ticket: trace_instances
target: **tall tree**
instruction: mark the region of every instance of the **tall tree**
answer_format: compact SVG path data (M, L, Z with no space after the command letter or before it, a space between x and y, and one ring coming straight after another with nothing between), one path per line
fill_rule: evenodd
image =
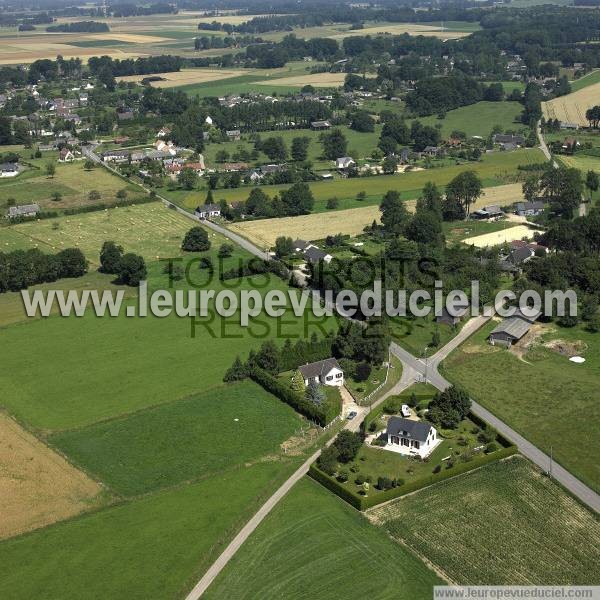
M459 202L463 207L465 215L468 216L470 211L470 207L481 195L483 190L481 181L475 172L471 171L464 171L458 175L450 182L446 188L446 197L452 200Z
M401 198L399 192L390 189L384 196L380 205L380 209L382 214L381 221L384 226L386 233L397 235L401 233L409 220L410 216L405 206L404 202Z

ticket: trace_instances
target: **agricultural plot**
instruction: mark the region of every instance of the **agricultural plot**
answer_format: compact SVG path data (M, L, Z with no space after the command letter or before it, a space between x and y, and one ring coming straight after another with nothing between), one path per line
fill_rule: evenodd
M102 168L86 170L83 161L63 164L55 162L56 154L39 159L28 160L28 168L16 177L0 182L0 212L6 207L11 198L16 204L38 203L44 210L53 211L95 204L118 202L116 195L119 190L126 190L128 200L135 200L147 196L141 189ZM55 163L55 174L51 177L46 175L46 163ZM100 200L89 200L89 193L96 190L100 195ZM59 201L51 198L56 192L61 195Z
M552 446L554 459L596 491L600 491L600 457L596 443L598 419L600 415L597 399L597 388L600 375L600 357L597 335L586 331L581 327L571 328L560 328L554 324L538 326L519 345L516 352L489 346L486 338L497 323L490 323L451 354L443 363L443 374L453 382L464 386L472 397L548 454ZM585 364L575 364L567 359L576 353L586 359Z
M368 516L372 523L382 527L394 538L428 559L452 581L458 584L483 585L592 585L597 582L596 572L600 554L597 542L600 532L600 524L592 513L521 457L513 457L439 484L369 512Z
M99 211L24 223L0 229L0 248L3 244L5 231L8 235L8 244L14 243L15 233L29 239L29 247L38 247L45 251L55 251L69 247L79 247L93 264L99 264L99 252L104 241L111 240L123 246L126 251L140 254L148 259L155 259L181 255L180 245L185 232L192 226L192 222L174 211L168 209L160 202L106 209Z
M229 468L253 462L266 455L276 461L282 458L279 445L300 429L301 420L294 410L252 382L246 381L235 384L222 386L211 391L136 413L130 416L60 433L50 437L50 443L56 446L72 460L103 481L119 494L128 496L137 495L184 482L209 477Z
M581 88L567 95L556 98L542 103L543 114L546 119L557 119L564 122L575 123L581 126L587 127L589 123L585 117L586 110L599 103L600 94L600 82Z
M177 72L151 74L153 77L157 76L163 79L160 81L154 81L150 84L154 87L167 88L198 84L226 79L242 75L246 72L242 70L200 69L183 69ZM116 78L120 81L139 83L144 79L149 77L149 75L133 75Z
M380 219L379 199L369 198L363 200L352 200L342 205L355 207L325 212L317 212L307 215L250 221L237 223L227 226L232 230L260 246L266 248L272 247L277 237L284 235L297 239L316 240L323 239L328 235L339 233L355 236L363 232L365 227ZM485 188L485 192L471 208L475 210L488 204L497 203L504 204L518 200L522 194L516 197L516 188L521 189L519 183L491 188ZM518 235L510 239L520 239L530 231L526 226L518 226L506 229L506 236ZM464 241L468 243L490 245L490 240L495 241L500 238L482 237L474 241ZM416 203L414 200L406 200L405 204L408 210L414 212Z
M29 531L72 516L99 504L100 485L75 468L62 457L51 450L12 419L4 414L0 413L0 511L2 515L0 522L0 540Z
M430 597L433 585L442 583L432 571L401 545L396 544L377 528L370 526L363 516L316 483L306 477L293 488L246 542L204 595L209 600L217 600L235 598L239 600L287 598L291 600L318 598L323 600L375 598L379 600L411 600Z
M517 240L528 239L533 239L534 231L525 225L518 225L512 227L508 226L497 231L486 233L461 240L465 245L472 245L478 248L484 248L493 246L497 246ZM508 224L504 222L505 226Z
M339 208L343 209L370 204L379 204L383 195L389 190L398 190L404 199L416 199L427 182L432 181L442 188L457 175L467 169L475 171L482 180L485 187L514 183L518 178L517 165L545 162L543 154L539 149L524 149L511 152L496 152L484 155L479 162L458 161L453 165L415 171L408 171L401 174L376 176L360 178L342 178L331 181L320 181L308 183L316 199L314 212L326 212L326 200L334 196L340 200ZM246 200L250 190L248 186L234 189L218 189L214 194L217 201L224 199L229 202ZM286 185L268 185L260 188L270 196L290 187ZM197 207L197 196L190 196L181 200L184 206L191 209ZM357 194L363 190L366 195L364 200L356 201ZM491 204L487 201L483 204Z
M596 69L587 74L580 78L570 82L571 90L574 92L586 87L600 82L600 69Z
M296 86L301 87L305 85L311 85L315 87L339 87L345 82L345 73L316 73L275 79L271 79L257 82L259 85L280 86Z
M273 491L298 465L298 461L283 463L270 462L232 470L192 485L180 486L78 517L20 537L0 542L0 559L3 575L0 579L0 598L27 599L38 597L42 589L45 600L80 600L89 596L93 585L93 595L98 598L126 598L130 600L184 597L195 582L222 551L233 535L251 516Z
M517 102L491 102L483 101L471 105L458 108L447 112L444 119L440 119L436 116L432 116L418 119L424 124L432 126L442 125L441 133L443 138L448 138L454 130L463 131L467 136L479 136L486 138L492 131L495 126L499 126L505 129L520 129L523 125L518 122L518 118L522 111L522 105Z
M471 31L449 31L441 27L428 24L424 25L413 23L391 23L389 24L378 24L371 26L366 25L363 29L353 30L349 29L340 33L329 36L337 39L341 39L351 36L360 36L386 34L397 35L408 34L414 36L436 37L442 39L458 39L470 35Z

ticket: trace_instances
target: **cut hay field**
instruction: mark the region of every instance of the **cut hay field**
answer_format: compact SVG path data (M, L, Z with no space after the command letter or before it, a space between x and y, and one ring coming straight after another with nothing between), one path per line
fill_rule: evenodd
M598 334L590 333L581 327L561 328L554 324L545 324L526 337L519 356L510 351L490 346L486 340L496 321L484 327L449 356L443 363L443 371L446 378L465 387L473 398L549 455L551 448L555 459L573 474L595 490L600 492L600 454L597 441L597 424L600 417L600 408L597 401L600 376L600 350ZM557 340L565 350L571 349L585 358L586 362L580 365L570 362L567 355L559 353L556 348Z
M27 160L29 166L23 173L9 180L0 181L0 210L6 207L9 199L13 199L18 204L38 203L44 210L51 211L102 203L113 203L117 201L116 194L119 190L126 190L128 200L140 199L147 196L140 188L100 167L89 170L84 170L84 161L79 160L71 163L63 164L56 162L56 153L49 153L44 158ZM53 177L46 176L45 168L47 162L54 162L56 171ZM101 194L100 200L90 201L88 195L93 189ZM55 191L62 195L62 199L56 202L50 198Z
M590 170L600 171L600 156L591 156L583 154L577 154L572 156L562 155L557 159L568 167L576 168L580 170L584 173Z
M329 36L335 39L342 39L351 36L364 36L368 35L375 36L381 34L399 35L406 34L414 36L436 37L442 39L457 39L470 35L471 31L447 31L441 27L428 24L424 25L413 23L390 23L386 24L378 24L370 26L366 26L361 29L353 30L348 30Z
M595 516L522 457L515 457L488 465L478 470L443 482L368 512L369 519L396 539L430 561L452 581L460 585L591 585L597 584L597 569L600 559L600 523Z
M208 600L248 600L305 599L336 600L340 598L355 600L370 598L381 600L414 600L432 597L432 586L442 584L441 580L407 549L395 543L381 530L371 526L363 516L311 479L303 478L287 495L244 544L203 596Z
M377 205L357 208L298 216L244 222L232 224L228 228L264 248L269 248L273 246L277 237L284 235L290 237L311 240L321 239L331 234L339 233L348 234L354 236L362 232L365 226L380 218L380 211Z
M506 227L498 231L487 233L467 238L462 240L465 245L472 245L478 248L484 248L493 246L497 246L517 240L528 239L532 239L534 235L534 230L530 229L525 225L519 225L511 227L508 223Z
M180 245L184 234L194 223L174 211L168 209L160 202L144 204L114 208L64 217L26 222L6 228L0 228L0 248L4 245L4 236L7 235L9 245L15 239L15 233L28 239L28 245L49 252L71 247L79 247L93 264L98 265L100 249L104 241L111 240L123 246L125 250L140 254L148 259L153 259L177 256L181 255Z
M224 385L213 390L126 416L50 436L49 441L75 463L101 480L120 495L133 496L186 482L213 476L226 469L252 463L260 459L280 460L284 457L280 445L301 429L302 421L293 409L248 380L236 384Z
M161 88L167 88L204 83L226 79L243 75L248 72L240 69L236 70L220 69L183 69L179 72L161 73L152 74L152 76L160 76L165 81L155 81L150 84L154 87ZM118 77L116 81L121 81L139 83L145 78L149 77L149 75L133 75Z
M26 532L75 515L100 504L101 486L74 467L61 456L46 446L7 415L0 413L0 515L0 540Z
M307 215L241 222L229 225L228 228L264 248L273 246L277 237L284 235L299 239L314 240L322 239L329 235L340 233L355 236L363 231L364 227L380 220L379 204L367 199L363 201L351 201L356 208L349 208L324 212L317 212ZM520 199L522 196L520 183L484 189L484 193L472 206L472 211L492 203L508 204ZM406 200L405 204L408 210L414 212L416 200ZM519 234L522 228L529 231L526 226L518 226L507 229L506 233L514 229L514 234ZM521 239L521 234L511 239ZM482 237L481 242L486 242L486 238Z
M600 82L587 86L583 87L567 95L556 98L542 103L543 114L546 119L555 119L576 124L587 127L589 123L585 117L586 110L599 103L600 99Z

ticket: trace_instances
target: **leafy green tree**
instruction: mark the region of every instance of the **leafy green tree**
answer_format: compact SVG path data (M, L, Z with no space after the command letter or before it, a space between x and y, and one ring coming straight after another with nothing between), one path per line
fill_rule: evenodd
M475 172L471 171L463 171L452 180L446 188L446 198L457 203L462 205L465 215L469 215L471 204L475 203L477 199L481 196L483 190L481 181Z
M198 180L198 174L193 169L189 168L183 168L180 173L178 177L178 181L181 186L186 190L190 190L194 189L197 184Z
M590 201L591 201L593 192L597 191L600 185L600 180L598 175L595 171L591 170L587 172L586 177L585 185L589 192Z
M84 163L84 170L89 171L89 170L93 170L95 168L96 164L93 160L89 159L86 159Z
M323 148L323 157L330 160L335 160L346 155L348 145L347 140L340 128L335 128L330 132L321 134L320 141Z
M385 229L386 233L398 235L402 232L410 217L405 205L398 192L394 190L389 190L384 196L380 208L382 214L381 221Z
M310 142L310 138L302 136L304 137L297 137L293 138L291 148L291 156L294 161L301 162L307 160L308 154L308 149Z
M346 463L353 460L361 447L363 442L362 435L357 432L350 432L349 430L343 429L334 441L333 446L338 450L338 461L342 463Z
M296 392L303 392L305 388L304 378L299 370L295 370L291 378L290 385L292 390Z
M271 161L284 162L287 158L287 149L283 138L278 136L273 136L262 141L260 145L260 149Z
M47 176L51 178L53 178L55 174L56 170L56 167L54 163L50 161L46 163L45 170Z
M281 236L276 239L275 244L275 252L276 256L280 258L284 258L290 255L294 250L292 237Z
M295 216L310 213L314 205L314 197L307 183L303 182L299 182L294 184L288 189L281 192L280 197L286 216Z
M55 191L51 193L51 200L55 202L61 201L62 199L62 194L60 193L61 192Z
M197 226L191 228L184 237L182 244L182 250L190 252L201 252L209 250L211 245L207 232L201 227Z
M105 241L102 246L100 254L100 271L104 273L113 274L119 273L120 265L123 254L123 248L112 241Z
M398 164L398 159L394 156L390 155L385 158L382 165L383 170L385 174L395 174Z
M262 344L259 350L254 357L254 364L255 364L262 369L274 375L278 373L280 368L280 361L281 359L279 350L276 345L271 339Z
M319 468L325 473L331 476L337 471L338 463L338 457L339 453L336 447L332 445L323 449L318 459L317 463Z
M147 275L147 271L144 259L140 256L133 253L128 253L123 255L119 263L119 267L118 274L120 283L130 286L138 286L140 282L146 279Z

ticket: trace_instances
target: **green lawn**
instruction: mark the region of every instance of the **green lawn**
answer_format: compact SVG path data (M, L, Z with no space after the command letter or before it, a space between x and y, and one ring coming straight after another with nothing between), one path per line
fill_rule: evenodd
M298 464L267 462L247 468L235 469L192 485L181 486L47 527L41 530L0 543L0 561L3 575L0 579L0 597L21 600L42 597L46 600L80 600L84 598L141 600L184 597L237 531Z
M272 600L283 598L294 600L318 598L322 600L345 598L350 600L368 598L375 600L424 600L431 597L433 585L442 583L421 561L403 547L391 541L383 531L370 525L364 517L312 480L305 478L294 487L247 541L204 595L207 600L255 600Z
M473 472L446 481L371 511L368 516L395 539L401 541L429 560L459 585L592 585L597 583L597 567L600 560L598 541L600 534L600 523L594 515L521 457L512 458L491 464Z
M583 88L600 82L600 69L596 69L587 74L580 78L570 82L571 88L573 92Z
M226 385L192 397L163 405L119 419L104 422L51 436L50 443L57 447L73 461L123 495L136 495L183 482L217 474L227 468L253 461L266 454L278 454L279 445L300 428L300 418L292 409L251 381L245 381L235 384Z
M471 220L467 221L443 222L442 225L446 240L448 245L461 241L467 238L489 233L493 233L504 229L511 226L506 220L494 221L484 221Z
M413 354L418 357L424 356L427 346L427 355L430 356L436 352L437 348L432 346L433 335L436 330L440 333L440 342L439 347L443 346L453 338L460 330L461 324L459 323L455 328L445 324L436 324L435 315L431 314L426 317L417 318L399 317L393 317L390 321L391 331L393 339Z
M449 111L443 120L434 116L418 119L424 124L432 126L442 125L441 133L443 138L448 138L453 130L463 131L468 137L476 135L486 138L490 133L497 124L504 129L520 129L524 126L516 121L522 110L522 105L517 102L490 102L484 101Z
M595 490L600 491L600 456L597 443L597 425L600 414L598 400L598 384L600 380L600 350L598 334L592 334L579 327L571 329L560 328L553 324L546 328L546 335L521 360L512 353L499 347L491 347L485 340L496 323L490 323L446 359L443 365L444 374L452 381L462 384L475 399L547 453L552 449L555 460ZM558 339L571 343L583 344L580 354L587 359L583 365L573 364L564 356L545 347L543 343Z

